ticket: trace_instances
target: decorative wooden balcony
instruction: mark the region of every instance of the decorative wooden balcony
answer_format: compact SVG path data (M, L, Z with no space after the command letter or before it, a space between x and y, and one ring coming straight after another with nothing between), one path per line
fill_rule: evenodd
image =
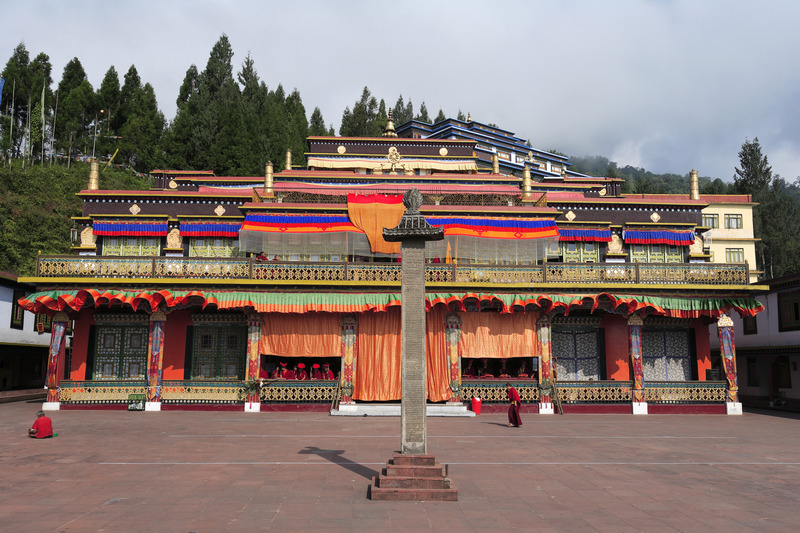
M98 256L40 256L37 262L37 278L125 279L132 281L165 282L190 279L206 284L221 280L257 281L282 285L297 283L329 285L360 284L400 286L401 265L397 263L293 262L259 261L252 258L144 257ZM687 263L552 263L519 266L486 264L437 264L426 265L426 283L455 285L486 284L536 285L581 284L604 286L616 284L741 286L749 284L749 269L747 264Z
M169 404L243 404L246 396L242 381L219 380L165 380L161 386L162 402ZM724 403L726 399L726 381L654 381L645 383L644 394L646 402L656 404L699 404ZM60 401L65 404L126 404L131 394L146 395L147 385L142 381L62 381L60 388ZM630 381L559 381L558 391L562 404L626 404L632 401ZM265 380L260 392L260 400L265 403L330 403L334 398L337 382L316 380L306 381ZM536 380L481 379L462 381L462 398L465 403L476 397L487 403L508 403L505 382L510 380L519 393L524 404L537 403L540 397L539 385Z

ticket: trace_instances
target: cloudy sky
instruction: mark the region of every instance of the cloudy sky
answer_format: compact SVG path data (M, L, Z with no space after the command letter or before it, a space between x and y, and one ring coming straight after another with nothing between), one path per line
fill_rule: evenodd
M249 51L261 78L271 87L298 88L308 113L319 106L327 123L338 129L343 109L357 101L364 86L392 106L400 94L414 102L416 111L424 100L432 117L442 108L447 116L470 112L474 120L495 124L529 140L536 148L557 149L571 155L604 155L622 166L629 164L657 172L687 173L694 167L703 175L731 180L742 142L758 137L774 171L791 182L800 175L800 1L738 0L492 1L308 1L194 0L188 1L0 0L0 62L4 65L17 44L23 40L32 58L41 51L50 56L55 84L70 58L79 57L95 89L111 64L122 76L133 63L144 81L153 84L161 108L169 120L174 117L177 92L189 65L204 69L211 48L224 32L232 43L236 71Z

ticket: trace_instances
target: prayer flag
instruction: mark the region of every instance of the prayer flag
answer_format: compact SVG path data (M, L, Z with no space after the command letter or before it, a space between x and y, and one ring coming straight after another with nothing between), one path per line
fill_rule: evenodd
M1 76L0 77L0 104L2 101L2 92L5 80L5 78Z
M46 86L44 83L43 86L41 98L41 119L43 127L43 129L42 133L44 134L45 113L44 108L45 110L45 90Z

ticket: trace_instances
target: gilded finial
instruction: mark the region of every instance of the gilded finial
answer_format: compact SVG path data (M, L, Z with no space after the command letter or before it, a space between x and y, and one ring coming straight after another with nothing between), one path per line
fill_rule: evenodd
M388 121L382 137L391 137L396 138L397 136L394 126L393 121L393 113L391 108L389 108L388 113Z

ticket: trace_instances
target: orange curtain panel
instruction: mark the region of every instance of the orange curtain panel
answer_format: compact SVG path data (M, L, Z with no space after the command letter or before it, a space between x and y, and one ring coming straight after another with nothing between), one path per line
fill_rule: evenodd
M503 314L492 312L469 312L460 314L462 321L462 358L498 358L529 357L538 356L538 344L536 340L536 322L540 315L538 312Z
M341 338L340 315L335 313L318 313L312 312L303 314L289 313L268 313L263 315L262 332L260 343L260 353L284 357L341 357Z
M405 207L402 201L402 195L388 195L376 194L370 195L348 194L348 215L353 225L365 233L369 241L372 252L388 254L400 254L400 243L389 243L383 239L383 228L392 228L396 227L405 211Z
M390 308L387 312L373 313L363 313L358 315L358 349L353 399L357 400L374 401L395 401L401 399L401 314L399 308Z
M449 370L447 362L447 355L445 325L445 318L448 308L444 305L437 305L426 314L426 362L427 400L435 402L448 400L452 395L449 385Z

